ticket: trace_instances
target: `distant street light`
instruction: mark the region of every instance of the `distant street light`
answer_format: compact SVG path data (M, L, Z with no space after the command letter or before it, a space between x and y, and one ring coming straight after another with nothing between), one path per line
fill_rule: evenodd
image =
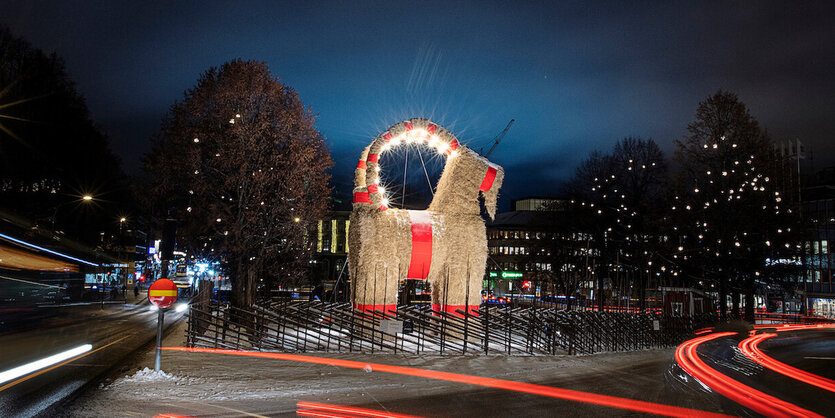
M121 217L120 219L120 223L122 223L126 222L126 218L125 217Z
M94 198L90 195L85 195L81 198L85 201L89 201L93 199Z
M300 218L299 217L295 217L294 220L294 222L298 223L300 222Z

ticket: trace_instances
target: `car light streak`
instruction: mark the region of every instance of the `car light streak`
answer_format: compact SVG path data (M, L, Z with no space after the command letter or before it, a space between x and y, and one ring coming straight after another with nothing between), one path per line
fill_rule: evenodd
M763 341L778 335L771 333L766 333L753 336L744 340L739 343L739 348L748 358L769 369L799 381L833 392L835 392L835 381L814 374L788 365L778 361L767 355L758 348L758 344Z
M93 263L77 258L64 254L42 247L26 242L4 234L0 234L0 238L2 238L22 245L42 251L76 261L89 265L94 266L98 266L98 264Z
M51 356L32 362L28 363L0 373L0 384L13 380L25 375L53 365L87 352L92 349L92 345L85 344L80 346Z
M294 354L263 352L243 351L224 349L177 347L162 347L163 350L201 353L212 353L292 361L382 372L476 385L573 401L658 415L677 417L728 417L726 415L687 408L598 394L507 380L439 371L407 367Z
M689 374L711 389L732 400L748 408L766 416L775 417L791 417L795 416L814 417L821 417L820 415L754 389L726 376L710 367L699 358L696 349L702 343L723 337L737 335L737 332L722 332L698 337L685 342L678 346L675 353L676 362Z
M776 332L795 331L799 330L822 329L826 329L835 327L835 324L825 324L802 325L798 324L792 325L788 324L780 325L773 325L764 324L760 325L755 325L753 326L755 330L764 329L772 329Z
M298 409L297 415L303 415L302 412L308 413L312 412L320 414L337 414L335 415L305 415L308 416L329 416L348 417L361 416L379 418L420 418L412 415L407 415L369 409L355 407L327 404L304 401L300 401L296 404Z

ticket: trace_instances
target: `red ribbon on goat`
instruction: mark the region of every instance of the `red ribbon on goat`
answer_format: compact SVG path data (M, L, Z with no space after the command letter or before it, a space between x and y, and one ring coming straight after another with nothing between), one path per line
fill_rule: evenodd
M354 192L353 197L353 202L356 203L372 203L370 199L369 194L368 192Z
M426 211L408 211L411 223L412 242L411 257L406 279L426 280L429 273L432 257L432 225L431 214Z
M492 186L495 180L497 173L497 168L493 167L494 166L489 166L484 178L479 188L479 191L489 191Z

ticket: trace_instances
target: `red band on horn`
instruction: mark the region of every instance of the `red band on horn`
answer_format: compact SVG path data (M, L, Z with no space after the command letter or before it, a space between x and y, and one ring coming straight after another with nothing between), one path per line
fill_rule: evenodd
M354 192L353 201L355 203L372 203L370 199L369 194L368 192Z
M413 124L410 122L403 122L404 125L407 131L411 131L413 128Z
M387 143L390 142L393 137L391 133L390 132L386 132L383 136Z
M367 189L369 193L377 193L378 191L378 185L374 184L367 186Z
M357 168L361 169L365 169L367 168L366 161L364 160L359 160L357 167Z
M453 139L450 144L450 149L453 150L457 150L459 147L459 143L457 139Z
M431 135L435 134L437 127L435 124L431 124L431 123L427 126L426 131Z
M411 257L406 279L424 280L427 278L431 266L432 256L432 226L431 215L425 211L409 211L411 226L412 240Z
M479 188L479 191L489 191L492 186L495 180L497 173L497 169L491 166L492 167L488 167L488 170Z
M378 163L378 154L368 154L367 159L368 162Z

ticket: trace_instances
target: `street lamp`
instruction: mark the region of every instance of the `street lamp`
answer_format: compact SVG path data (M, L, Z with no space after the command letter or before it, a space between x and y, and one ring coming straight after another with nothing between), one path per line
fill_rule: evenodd
M70 203L77 202L75 201L69 201L71 202L66 202L59 204L55 206L52 218L52 230L54 231L56 228L56 220L59 207L60 208ZM84 202L89 202L93 200L93 196L86 194L81 197L81 201Z

